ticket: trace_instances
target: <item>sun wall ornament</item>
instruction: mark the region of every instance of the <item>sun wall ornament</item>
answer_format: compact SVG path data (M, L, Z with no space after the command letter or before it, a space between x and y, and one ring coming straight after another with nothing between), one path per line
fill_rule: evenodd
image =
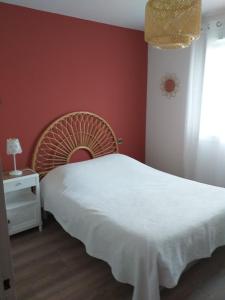
M161 78L161 83L160 87L163 95L169 98L172 98L176 96L179 86L179 82L175 74L167 74Z

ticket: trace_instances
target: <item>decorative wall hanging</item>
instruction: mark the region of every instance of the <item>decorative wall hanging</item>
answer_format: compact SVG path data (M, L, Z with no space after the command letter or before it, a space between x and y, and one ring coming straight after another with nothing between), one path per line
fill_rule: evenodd
M175 74L167 74L161 78L161 83L160 87L163 95L168 97L169 98L175 97L179 87L179 82Z
M162 49L167 49L184 48L190 46L193 40L199 38L201 29L201 0L148 0L145 11L145 41L150 44L154 47Z

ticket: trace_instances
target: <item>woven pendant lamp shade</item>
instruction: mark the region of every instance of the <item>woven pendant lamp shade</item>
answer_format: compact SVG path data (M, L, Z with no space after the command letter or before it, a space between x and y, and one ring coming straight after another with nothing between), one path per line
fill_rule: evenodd
M197 39L200 35L201 25L201 0L149 0L146 5L145 18L145 41L153 46L162 49L167 49L184 48L190 46L193 40Z

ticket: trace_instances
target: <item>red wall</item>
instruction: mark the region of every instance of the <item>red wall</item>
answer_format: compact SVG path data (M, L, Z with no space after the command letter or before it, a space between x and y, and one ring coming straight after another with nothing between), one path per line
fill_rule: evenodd
M146 83L147 71L147 47L144 41L143 32L121 28L24 8L0 3L0 151L3 162L4 169L12 169L12 157L5 154L6 138L16 137L20 139L23 150L22 154L17 156L18 167L22 168L30 165L34 145L44 128L57 117L69 112L82 110L97 113L110 123L117 136L123 138L124 143L120 148L120 152L127 154L140 160L144 161L145 135Z

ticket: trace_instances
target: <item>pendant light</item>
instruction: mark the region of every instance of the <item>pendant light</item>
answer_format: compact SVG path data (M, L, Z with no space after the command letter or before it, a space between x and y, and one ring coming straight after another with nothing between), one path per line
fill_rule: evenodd
M201 0L148 0L146 5L145 18L145 41L154 47L162 49L167 49L184 48L190 46L193 41L199 38L201 29Z

